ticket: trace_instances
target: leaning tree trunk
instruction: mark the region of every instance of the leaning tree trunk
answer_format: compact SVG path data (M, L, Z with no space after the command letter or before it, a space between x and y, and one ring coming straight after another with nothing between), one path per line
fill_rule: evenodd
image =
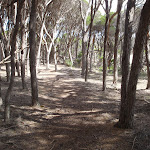
M127 87L129 78L129 74L130 58L130 54L132 46L131 45L132 29L133 20L134 14L135 4L135 0L128 0L127 7L125 23L125 27L124 42L123 48L122 65L122 75L121 92L121 106L120 111L119 122L114 126L119 127L120 127L120 125L124 124L125 120L124 121L125 109L125 105L126 97Z
M144 46L148 30L148 28L150 21L150 1L148 0L147 0L142 10L139 24L138 29L136 36L135 43L133 51L134 51L133 56L133 60L132 62L130 75L129 80L127 87L126 98L123 104L121 105L123 106L120 112L120 116L119 120L120 124L120 127L125 128L132 128L133 126L134 107L134 105L136 97L136 88L139 74L142 67L143 45Z
M92 29L94 16L93 5L94 1L92 0L91 7L91 18L90 22L91 20L90 24L89 28L90 26L89 33L89 37L87 50L86 55L86 67L85 70L86 68L85 73L85 83L87 81L88 75L88 61L89 51L91 39Z
M13 87L15 75L15 56L16 42L16 38L19 27L19 23L21 16L21 11L24 0L20 1L18 1L17 14L16 19L16 23L14 27L13 34L12 32L11 45L11 77L10 81L9 86L6 93L4 103L5 101L5 111L4 118L5 122L8 122L10 119L10 98Z
M37 82L36 67L36 13L38 0L32 0L32 3L30 16L29 31L29 36L30 52L29 56L30 58L30 66L31 80L32 102L32 106L36 106L39 105L38 96L38 86Z
M148 80L146 89L150 89L150 53L149 40L149 35L147 35L145 47L146 63L147 63L147 74Z
M119 32L120 24L120 20L121 12L120 14L121 11L123 0L118 0L117 13L118 11L117 22L115 35L115 39L114 52L114 65L113 80L113 84L117 85L116 84L118 79L118 59L117 61L118 55L118 42Z

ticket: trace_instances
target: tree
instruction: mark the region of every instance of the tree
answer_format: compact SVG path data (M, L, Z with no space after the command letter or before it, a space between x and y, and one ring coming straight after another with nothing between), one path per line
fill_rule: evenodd
M24 1L25 0L21 0L17 2L18 6L17 5L17 10L16 23L14 29L12 33L11 42L11 76L9 86L6 93L4 103L5 101L5 114L4 118L5 122L8 122L10 118L10 98L14 83L15 73L15 57L16 43L16 39L19 27L19 23L21 18L21 11Z
M147 74L148 80L146 89L149 89L150 87L150 55L149 57L150 53L149 42L149 34L148 32L145 44L145 50L146 60L147 70Z
M117 20L116 28L115 37L114 52L114 70L113 74L114 72L113 77L113 83L116 84L118 79L118 64L117 60L118 56L118 44L119 32L120 24L121 10L123 2L123 0L118 0L117 13L118 13Z
M36 68L36 15L38 0L32 0L32 3L30 15L29 31L29 36L30 52L30 68L31 78L31 82L32 98L32 106L36 106L39 105L38 96L38 85L37 81Z
M84 1L80 0L80 6L82 7L80 7L82 22L82 70L81 75L83 76L85 75L86 67L86 52L87 48L88 36L87 38L88 34L86 33L88 33L88 29L86 23L88 15L90 11L91 2L93 1L90 0L88 6L88 7L85 13L84 12L83 6L83 2Z
M130 72L129 81L126 87L125 100L124 98L122 102L121 100L121 106L119 120L117 126L123 128L132 128L133 126L134 107L134 105L136 97L136 89L139 73L141 69L142 65L143 49L145 42L148 30L148 28L150 21L150 1L148 0L147 0L144 5L144 6L142 10L139 24L138 29L136 36L135 42L133 50L133 59ZM134 5L134 2L133 3Z
M85 81L87 81L88 71L88 61L89 51L91 39L92 31L93 23L96 12L98 9L101 3L99 0L98 5L97 4L96 6L97 2L96 0L94 1L92 0L91 3L91 13L90 17L91 17L90 23L88 29L89 27L89 36L88 45L86 53L86 60L85 75ZM94 5L95 3L95 7Z
M119 121L116 125L117 127L120 123L124 121L122 120L125 112L125 106L127 87L129 79L129 71L130 59L131 45L132 29L134 14L135 4L135 0L128 0L126 14L125 25L124 42L123 48L122 65L122 74L121 91L121 105L120 112Z
M103 85L102 90L105 91L106 89L106 79L107 65L106 53L107 49L107 44L108 34L108 30L109 16L109 9L110 11L109 7L108 0L105 0L106 10L105 9L106 14L105 29L104 44L103 59Z

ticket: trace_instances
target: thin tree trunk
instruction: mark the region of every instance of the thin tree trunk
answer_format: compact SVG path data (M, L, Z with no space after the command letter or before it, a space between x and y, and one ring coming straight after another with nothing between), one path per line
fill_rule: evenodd
M95 42L95 34L93 38L92 48L90 60L90 73L92 70L92 65L93 55ZM94 60L94 62L95 62L95 61Z
M15 64L18 77L20 77L20 73L19 64L19 55L18 57L19 54L17 52L16 56L17 54L16 58L17 57L16 63Z
M75 47L75 54L77 60L78 57L78 50L79 40L77 39Z
M54 42L56 38L57 30L56 29L57 21L55 26L54 27L53 31L53 35L52 39L51 37L47 31L45 25L44 28L51 41L50 46L49 44L49 48L47 52L47 67L45 68L49 69L50 58L50 54L52 49L52 46L54 46Z
M68 47L69 51L69 56L71 63L71 67L73 64L73 60L72 56L71 47L69 43L69 49Z
M39 105L38 96L38 85L37 81L36 68L36 38L35 40L36 32L36 13L38 1L36 0L32 0L32 3L30 16L29 31L29 36L30 52L29 56L30 58L30 67L31 79L31 83L32 99L32 106L36 106Z
M56 43L54 46L54 55L55 67L55 72L57 72L57 56Z
M30 49L28 49L27 52L27 76L31 75L30 74L30 64L29 59Z
M82 70L81 75L84 76L85 75L86 61L85 63L86 54L85 52L87 48L86 44L87 46L87 40L86 39L87 37L85 36L87 36L84 30L82 30Z
M10 67L10 63L6 63L6 72L7 78L7 82L10 82L10 73L11 75L10 71L11 73ZM9 51L7 50L5 50L5 58L9 56Z
M22 17L21 22L21 50L22 48L21 55L21 72L22 86L23 89L26 89L27 87L25 79L25 61L26 53L27 51L25 47L26 47L26 42L25 27L24 25L25 21L24 22L25 12L24 14L25 9L23 12L24 17Z
M1 64L0 67L0 99L2 95L1 88L1 80L2 82L1 77ZM0 43L0 62L2 59L2 47Z
M148 0L147 0L144 5L143 9L142 10L139 24L138 29L136 36L135 43L133 51L134 51L133 58L129 80L127 87L126 98L123 104L121 105L123 106L120 113L120 127L125 128L132 128L133 126L134 107L134 105L136 97L136 88L139 74L142 67L143 49L145 42L148 30L148 28L150 21L150 1Z
M82 20L82 69L81 74L84 78L85 74L86 68L86 56L87 44L88 40L87 36L88 36L86 28L87 28L86 25L86 23L89 11L90 11L90 6L92 1L91 0L89 1L89 5L85 15L84 15L82 3L83 3L82 0L80 0L80 8Z
M43 31L44 29L45 19L42 24L40 35L40 41L37 54L37 72L40 65L41 60L40 55L42 42L43 36Z
M16 38L19 27L19 22L21 18L21 11L24 0L20 1L18 1L17 14L16 19L16 23L14 27L14 30L12 34L11 43L11 77L8 89L7 90L5 97L5 111L4 118L5 122L8 122L10 119L10 98L13 87L15 75L15 56L16 42Z
M106 15L105 30L104 44L103 59L103 85L102 90L105 91L106 89L106 81L107 67L107 61L106 58L107 60L106 54L107 50L107 46L108 32L108 25L109 21L108 23L109 17L109 10L108 6L109 8L108 4L108 0L105 0L106 6Z
M3 40L4 50L5 57L6 59L9 55L10 45L10 39L9 24L9 20L7 25L8 27L8 28L7 35L8 33L8 38L6 38L6 36L5 32L3 28L4 27L3 22L0 16L0 22L1 26L0 30L1 36L2 42ZM10 80L10 63L6 63L6 70L7 82L11 81ZM8 21L9 19L9 9L10 9L8 6Z
M113 84L116 85L118 80L118 59L117 61L118 57L118 40L119 34L120 28L119 30L120 26L120 18L121 14L120 14L122 6L123 0L118 0L117 13L118 11L117 22L115 35L115 39L114 52L114 65L113 80Z
M146 63L147 63L147 74L148 80L146 89L150 89L150 54L149 41L149 35L147 35L145 47Z

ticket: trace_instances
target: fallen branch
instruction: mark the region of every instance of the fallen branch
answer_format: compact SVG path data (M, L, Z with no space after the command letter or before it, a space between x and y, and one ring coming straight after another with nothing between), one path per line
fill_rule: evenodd
M0 65L4 64L9 63L10 61L7 61L12 56L10 55L1 61L0 61ZM26 47L24 49L20 49L15 51L15 54L18 53L26 49L26 48L29 48L29 46ZM7 61L7 62L6 62Z

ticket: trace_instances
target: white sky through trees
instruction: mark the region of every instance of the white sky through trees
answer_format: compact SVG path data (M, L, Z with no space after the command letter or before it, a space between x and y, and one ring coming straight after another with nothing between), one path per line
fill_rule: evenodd
M117 8L118 0L113 0L112 3L111 13L112 12L116 12ZM103 10L102 6L100 6L99 10L103 16L105 14L104 9ZM124 4L123 5L122 9L126 9L124 7L126 6L127 0L125 0ZM104 2L104 6L105 8L105 4ZM88 1L90 0L86 0ZM109 0L109 1L110 1L111 0Z

